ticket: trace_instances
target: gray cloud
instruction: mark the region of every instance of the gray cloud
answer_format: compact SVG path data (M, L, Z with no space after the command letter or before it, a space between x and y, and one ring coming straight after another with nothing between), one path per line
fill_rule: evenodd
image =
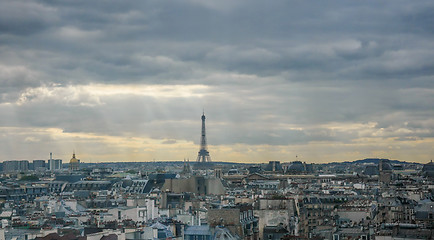
M43 31L52 25L57 20L57 15L55 9L49 6L35 2L9 1L5 2L0 2L0 32L3 36L5 34L20 35L20 37L28 37L33 34Z
M209 122L209 142L216 145L237 144L299 145L314 142L351 143L362 137L391 138L402 141L432 138L434 130L432 122L426 120L433 118L434 58L432 1L357 2L333 1L316 3L279 1L221 1L214 3L198 1L87 1L46 1L32 2L0 2L0 93L1 127L20 127L59 128L66 132L81 132L119 136L146 136L174 144L184 140L198 143L200 111L205 107ZM98 95L80 89L93 84L180 86L204 85L208 87L190 96L164 97L117 94Z

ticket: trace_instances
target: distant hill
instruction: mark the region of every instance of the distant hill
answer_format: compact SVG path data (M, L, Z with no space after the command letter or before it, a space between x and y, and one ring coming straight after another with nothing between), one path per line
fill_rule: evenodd
M406 162L407 161L392 160L388 159L374 158L368 158L361 160L357 160L350 162L351 161L342 162L345 164L380 164L378 163L382 160L385 160L390 161L391 164L414 164L416 163Z

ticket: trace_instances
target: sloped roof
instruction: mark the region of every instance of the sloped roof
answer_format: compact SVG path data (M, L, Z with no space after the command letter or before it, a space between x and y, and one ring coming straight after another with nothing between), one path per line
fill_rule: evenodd
M236 240L240 239L237 235L233 235L227 228L223 227L223 228L216 226L215 230L214 239L215 240L223 239L226 240Z
M202 225L200 226L188 226L185 230L185 235L211 235L211 232L208 225Z

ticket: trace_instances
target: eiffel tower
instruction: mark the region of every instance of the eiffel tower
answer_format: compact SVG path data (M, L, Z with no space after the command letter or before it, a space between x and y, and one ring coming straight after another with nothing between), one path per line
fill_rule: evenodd
M198 153L197 162L200 163L207 163L211 162L211 158L207 149L206 131L205 126L205 122L206 116L205 118L204 112L201 118L202 120L201 143L200 148L200 149Z

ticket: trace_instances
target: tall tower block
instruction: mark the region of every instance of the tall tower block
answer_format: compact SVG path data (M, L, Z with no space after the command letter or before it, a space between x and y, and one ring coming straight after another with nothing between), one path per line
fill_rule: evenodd
M205 124L205 120L206 118L203 112L202 118L201 116L202 121L201 140L200 149L198 153L197 162L205 163L206 162L211 162L211 158L207 149L206 131Z

